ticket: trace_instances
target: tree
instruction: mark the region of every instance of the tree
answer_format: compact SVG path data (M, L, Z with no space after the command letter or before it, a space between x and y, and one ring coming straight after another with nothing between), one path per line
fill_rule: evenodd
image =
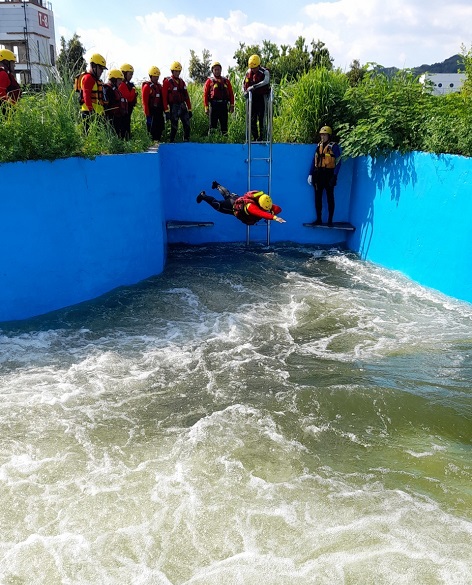
M465 94L472 95L472 47L469 49L466 48L465 44L461 44L461 55L462 63L458 63L464 68L466 74L466 78L463 85L463 91Z
M84 60L85 49L80 41L80 38L75 32L73 36L67 43L64 37L60 38L61 49L56 65L59 75L62 81L68 81L72 79L81 72L85 71L86 65L85 58Z
M351 69L346 73L347 78L348 78L350 86L353 87L359 84L366 75L366 70L367 66L362 67L359 60L353 60L350 65Z
M311 68L324 67L329 70L333 70L333 65L334 59L330 55L329 51L324 42L319 40L315 43L313 39L311 42L312 49L310 53L311 53Z
M233 58L237 64L237 69L241 74L245 74L248 68L248 60L251 55L256 54L261 56L261 49L259 45L251 45L247 46L243 43L239 42L239 48L234 52Z
M207 49L203 49L201 61L194 51L190 50L191 56L189 66L189 74L191 79L196 82L204 83L211 73L211 53Z

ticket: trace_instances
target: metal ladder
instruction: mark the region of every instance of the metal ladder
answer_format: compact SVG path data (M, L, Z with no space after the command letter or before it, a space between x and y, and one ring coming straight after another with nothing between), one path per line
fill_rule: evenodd
M264 156L254 156L252 147L253 143L251 129L252 105L252 92L248 92L248 98L246 104L246 133L247 157L246 162L248 166L248 171L247 190L250 191L256 188L266 193L271 197L272 160L273 114L273 88L267 96L264 117L264 131L265 135L264 139L257 143L257 150L264 148ZM267 233L266 238L267 246L270 246L270 220L265 220ZM249 245L250 239L251 225L246 226L246 245ZM256 187L253 187L253 183L256 183Z

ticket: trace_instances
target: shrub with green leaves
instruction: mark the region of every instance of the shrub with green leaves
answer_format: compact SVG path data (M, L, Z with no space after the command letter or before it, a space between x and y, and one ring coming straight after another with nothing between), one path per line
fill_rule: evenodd
M332 126L335 134L342 144L344 156L349 157L368 155L375 157L387 155L394 150L404 153L416 150L437 153L449 153L472 156L472 93L467 83L462 93L443 96L433 96L409 70L403 70L391 77L378 72L378 68L365 69L365 75L351 88L347 74L318 66L296 80L283 77L279 83L272 83L274 97L273 142L310 143L316 140L319 128L326 124ZM4 114L0 113L0 162L81 156L90 157L107 154L147 151L152 142L147 131L138 88L138 103L132 115L132 139L127 141L120 140L105 119L94 117L88 133L84 132L77 96L69 83L52 85L37 93L26 91L17 105L7 107ZM209 121L203 107L203 84L189 82L188 89L192 104L191 137L192 142L243 143L246 137L246 102L241 89L242 75L232 71L231 80L235 93L235 113L229 116L228 136L222 136L219 131L209 132ZM163 141L168 139L170 124L166 123ZM176 141L183 140L181 124ZM466 56L472 72L470 51Z

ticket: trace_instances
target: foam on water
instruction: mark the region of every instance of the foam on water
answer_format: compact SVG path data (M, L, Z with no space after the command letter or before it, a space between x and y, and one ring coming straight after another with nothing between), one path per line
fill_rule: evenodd
M472 582L472 492L470 379L472 372L472 308L425 289L398 275L338 253L322 254L307 247L275 249L268 254L247 251L244 263L223 248L177 251L163 276L112 294L102 300L19 325L0 334L0 559L0 583L60 583L219 584L410 584L423 583L466 584Z

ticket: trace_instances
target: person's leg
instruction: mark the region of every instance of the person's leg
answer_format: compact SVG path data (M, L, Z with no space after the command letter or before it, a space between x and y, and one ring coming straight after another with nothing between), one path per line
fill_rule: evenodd
M328 225L332 225L335 207L334 191L334 187L327 184L326 189L327 198L328 216Z
M188 111L186 107L182 106L180 109L180 119L182 123L183 127L184 142L185 141L189 142L190 138L190 119Z
M315 205L316 219L314 223L316 225L322 225L322 202L323 186L318 183L314 184L315 198Z
M211 196L207 195L203 190L197 197L196 201L199 203L202 201L204 201L210 205L214 209L224 214L233 214L233 207L232 203L230 199L225 199L224 201L220 201Z
M219 192L224 198L224 199L228 199L232 197L232 195L227 188L221 185L216 181L213 181L212 185L212 189L217 189Z
M222 135L227 135L228 129L228 106L226 102L223 102L218 104L218 116L220 124L220 127Z
M163 111L158 110L154 112L152 119L152 136L153 140L161 141L161 139L164 129L164 118Z
M210 104L210 121L209 134L213 130L217 129L218 123L218 113L217 109L214 104Z
M171 126L169 142L174 142L177 133L180 110L180 107L177 103L170 106L170 118Z

